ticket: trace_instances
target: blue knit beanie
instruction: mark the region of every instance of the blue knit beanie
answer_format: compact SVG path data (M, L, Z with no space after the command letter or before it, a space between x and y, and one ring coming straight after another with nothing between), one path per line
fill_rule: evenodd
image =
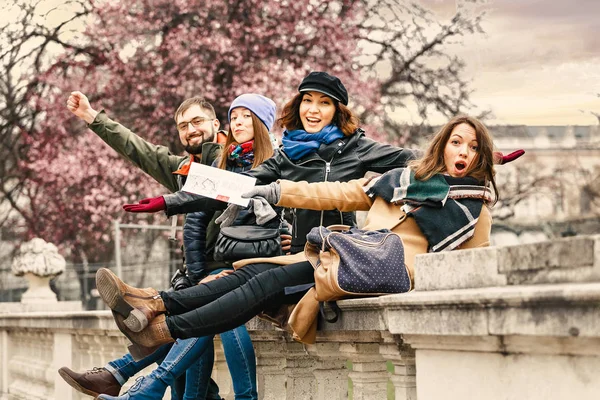
M231 113L234 108L241 107L245 107L254 113L267 128L268 132L272 129L276 115L276 105L272 100L259 94L248 93L238 96L232 103L228 112L228 121L231 122Z

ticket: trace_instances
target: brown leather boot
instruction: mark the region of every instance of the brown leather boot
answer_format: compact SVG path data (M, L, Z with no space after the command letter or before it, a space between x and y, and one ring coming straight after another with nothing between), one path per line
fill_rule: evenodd
M90 396L98 396L101 394L106 394L112 396L118 396L122 386L110 372L104 368L94 368L91 370L85 371L82 373L77 373L66 367L63 367L58 370L59 375L73 388L80 392Z
M151 288L141 289L135 288L125 283L109 270L105 268L100 268L96 274L96 283L98 292L108 307L119 314L124 317L123 323L131 332L140 332L148 325L148 321L152 320L158 315L166 312L165 306L157 290Z
M133 332L125 325L123 316L113 311L113 316L118 329L133 343L129 348L130 353L136 361L151 354L164 344L170 343L175 341L171 336L170 332L166 323L166 316L162 313L148 323L146 328L139 332Z

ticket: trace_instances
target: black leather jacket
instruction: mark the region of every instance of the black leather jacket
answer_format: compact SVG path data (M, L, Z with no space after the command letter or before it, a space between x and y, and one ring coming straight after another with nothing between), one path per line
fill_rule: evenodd
M394 168L405 166L407 162L417 156L417 152L380 143L366 137L363 129L358 129L353 135L339 139L328 145L321 145L318 151L294 162L282 151L276 151L275 155L256 168L245 173L258 179L256 184L267 184L282 179L294 181L320 182L329 181L346 181L362 178L367 171L382 173ZM355 225L355 213L344 213L337 211L317 211L301 209L293 209L292 214L293 235L291 252L295 253L303 250L306 240L307 233L314 227L321 225L327 226L337 224ZM178 192L176 196L171 195L167 204L168 214L185 213L198 210L207 205L206 199L194 194ZM221 204L219 208L226 206L225 202Z

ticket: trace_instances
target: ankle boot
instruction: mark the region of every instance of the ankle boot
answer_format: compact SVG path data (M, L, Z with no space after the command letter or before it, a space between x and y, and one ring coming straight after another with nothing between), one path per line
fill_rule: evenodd
M59 375L65 380L65 382L76 390L90 396L97 396L102 393L114 396L118 396L122 386L110 372L104 368L97 368L79 373L73 371L67 367L63 367L58 370Z
M167 325L165 315L161 314L149 322L146 328L138 332L133 332L125 325L123 316L113 311L113 316L116 324L119 329L132 343L129 347L130 353L136 361L146 356L151 354L158 349L161 345L174 342Z
M167 387L165 383L151 375L144 377L139 377L136 382L126 393L121 396L116 397L107 395L99 395L95 400L149 400L162 399Z
M151 288L141 289L135 288L125 283L109 270L105 268L100 268L96 274L96 281L97 289L100 295L109 308L124 317L123 323L131 332L140 332L147 326L149 321L155 318L156 316L166 312L165 306L157 290Z

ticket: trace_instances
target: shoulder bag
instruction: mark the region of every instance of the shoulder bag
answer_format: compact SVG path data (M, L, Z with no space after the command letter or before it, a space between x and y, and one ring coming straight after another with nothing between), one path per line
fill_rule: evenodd
M315 269L315 281L316 297L319 302L332 301L343 298L350 297L374 296L386 294L408 292L413 286L405 263L403 242L399 235L387 229L374 231L362 230L342 225L335 225L326 228L321 226L312 229L307 236L307 244L305 248L305 254Z
M282 254L280 232L278 228L267 228L256 225L238 225L221 228L215 245L214 256L214 261L236 261L249 258L278 256Z

